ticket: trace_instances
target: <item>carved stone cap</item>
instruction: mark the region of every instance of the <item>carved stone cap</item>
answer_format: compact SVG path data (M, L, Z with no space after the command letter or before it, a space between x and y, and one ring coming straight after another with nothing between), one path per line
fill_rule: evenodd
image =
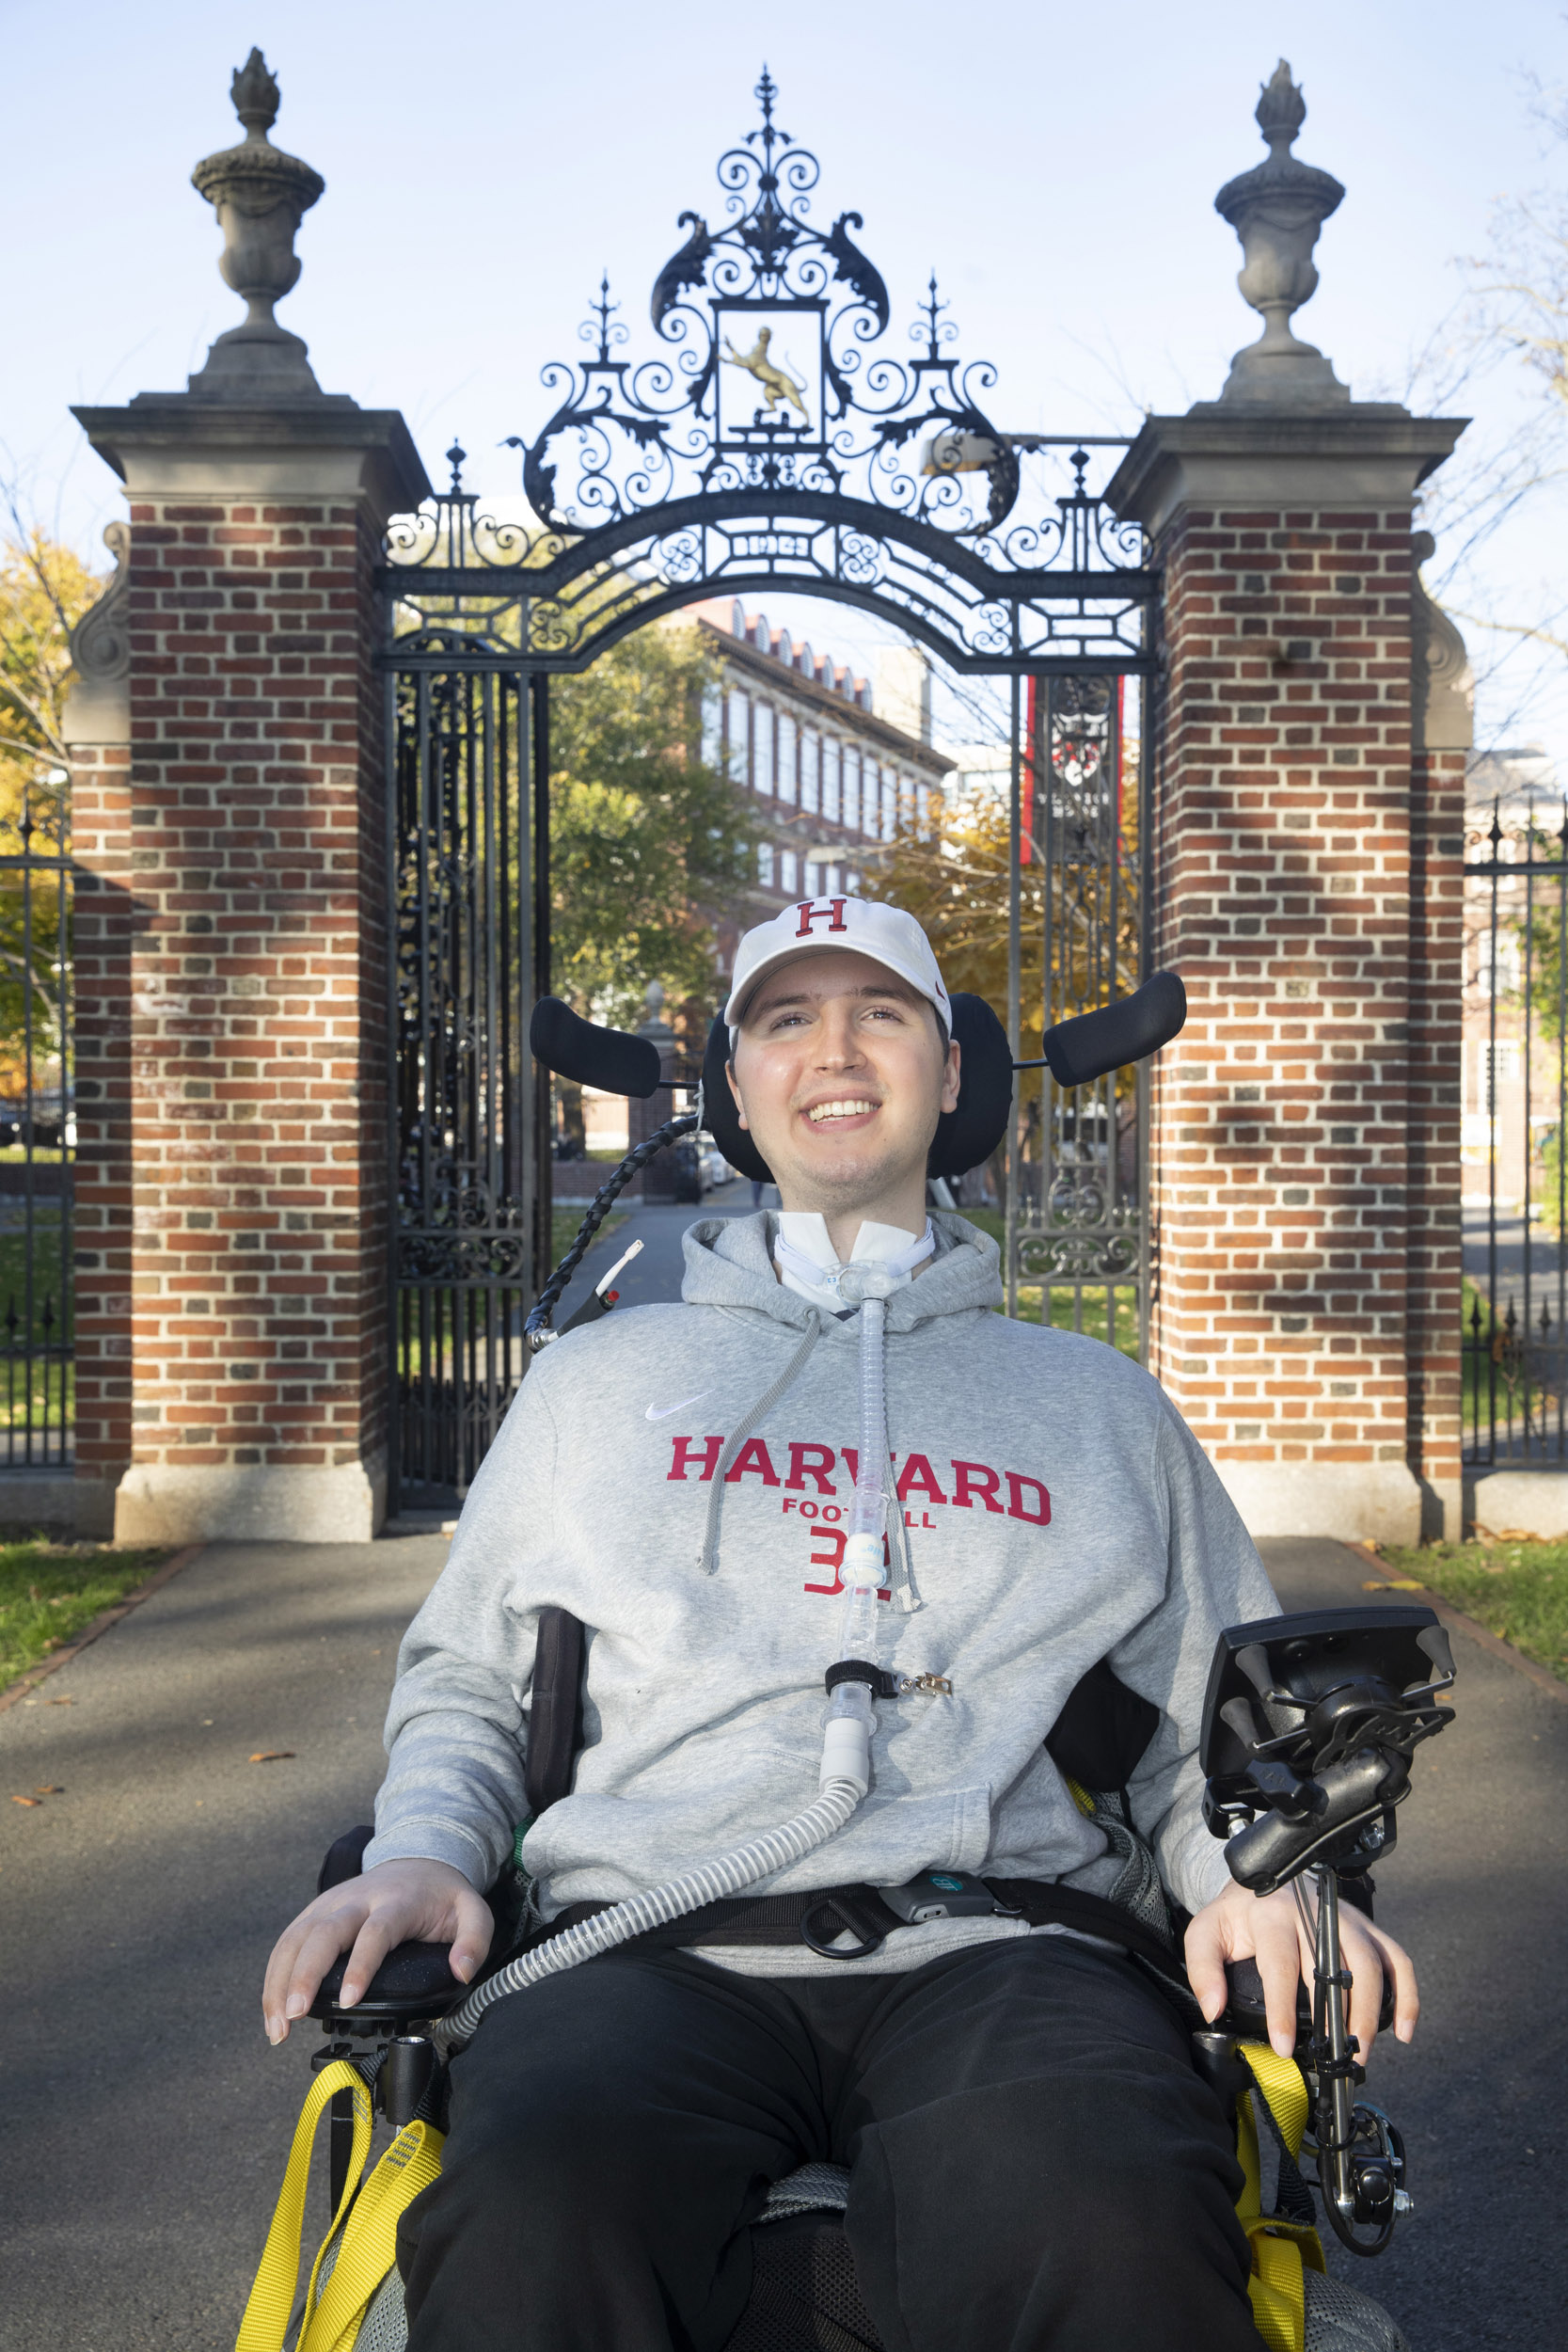
M1409 501L1416 487L1449 457L1468 420L1414 417L1398 404L1351 404L1335 411L1313 413L1243 408L1211 402L1184 416L1148 416L1106 487L1106 499L1117 516L1138 520L1157 537L1185 506L1210 510L1387 509Z
M1429 595L1418 569L1435 552L1435 541L1432 533L1420 530L1412 535L1412 738L1416 749L1467 751L1472 747L1474 732L1474 680L1464 638L1453 621Z
M115 557L116 571L97 601L77 622L71 634L71 657L74 677L62 712L62 736L70 750L130 743L129 675L131 665L129 587L130 527L121 519L106 524L102 537Z
M142 394L123 407L72 406L94 452L123 480L132 497L255 497L343 501L360 503L372 526L379 529L392 514L413 512L434 492L401 413L362 409L345 396L287 405L195 402L182 394Z
M97 680L115 680L128 675L130 665L128 621L130 528L123 520L111 520L104 528L102 537L115 558L116 571L97 601L77 622L71 634L71 665L80 677Z
M1261 198L1294 197L1306 202L1320 223L1329 217L1343 199L1346 189L1332 174L1299 161L1290 151L1305 121L1307 108L1302 91L1292 81L1289 64L1281 58L1270 81L1264 85L1254 115L1270 151L1266 162L1227 182L1214 199L1215 208L1233 227L1240 228L1240 216Z
M245 67L234 72L231 86L232 102L247 135L238 146L214 153L196 165L191 183L214 205L238 195L265 210L287 195L303 214L325 194L325 181L309 164L272 146L267 135L277 115L281 93L258 47L253 47Z

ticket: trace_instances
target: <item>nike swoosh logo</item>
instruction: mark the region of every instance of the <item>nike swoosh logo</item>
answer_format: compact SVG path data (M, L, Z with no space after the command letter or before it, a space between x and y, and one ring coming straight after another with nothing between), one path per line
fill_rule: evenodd
M683 1410L703 1399L709 1391L703 1391L667 1407L658 1408L650 1404L646 1410L645 1418L650 1422L655 1422Z

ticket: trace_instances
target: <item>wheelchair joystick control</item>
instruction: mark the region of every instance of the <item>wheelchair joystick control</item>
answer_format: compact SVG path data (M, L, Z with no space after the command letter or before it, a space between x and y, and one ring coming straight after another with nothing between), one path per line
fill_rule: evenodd
M1396 2220L1412 2215L1402 2138L1382 2110L1354 2096L1365 2077L1347 2022L1345 1996L1353 1981L1342 1959L1339 1903L1342 1880L1370 1891L1368 1867L1395 1848L1395 1809L1408 1793L1413 1751L1452 1719L1437 1700L1454 1682L1448 1634L1429 1607L1307 1612L1227 1629L1220 1637L1206 1700L1199 1757L1205 1775L1204 1816L1212 1834L1225 1839L1231 1877L1259 1896L1292 1883L1302 1921L1315 1947L1311 2030L1297 2055L1312 2099L1318 2189L1331 2227L1351 2251L1372 2256L1387 2247ZM1303 1883L1309 1875L1317 1899L1309 1902Z

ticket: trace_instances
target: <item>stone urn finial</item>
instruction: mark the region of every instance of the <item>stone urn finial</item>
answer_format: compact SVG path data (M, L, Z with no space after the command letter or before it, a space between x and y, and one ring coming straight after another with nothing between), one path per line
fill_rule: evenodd
M1315 408L1344 406L1351 395L1321 351L1293 336L1291 316L1314 294L1320 278L1311 255L1323 224L1340 204L1346 190L1332 175L1298 161L1290 151L1307 116L1305 101L1283 58L1261 91L1255 116L1270 151L1266 162L1228 182L1215 198L1215 208L1236 230L1246 257L1237 281L1242 294L1265 321L1262 337L1236 355L1221 398L1226 404Z
M325 182L309 165L272 146L267 135L279 110L279 87L256 47L233 76L230 96L246 135L241 144L205 158L191 174L194 186L215 209L226 243L218 266L226 283L247 301L247 318L213 342L205 367L189 380L191 392L198 397L268 403L322 397L302 340L277 324L273 308L294 285L302 268L293 246L303 215L324 193Z

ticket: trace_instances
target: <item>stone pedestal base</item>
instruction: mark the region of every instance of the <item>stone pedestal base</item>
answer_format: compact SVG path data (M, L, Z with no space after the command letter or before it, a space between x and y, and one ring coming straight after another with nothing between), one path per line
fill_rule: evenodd
M124 1473L116 1499L114 1539L122 1545L187 1544L198 1541L341 1543L370 1542L385 1518L387 1480L384 1457L368 1464L355 1463L321 1470L265 1466L191 1468L135 1463Z
M1493 1471L1476 1479L1470 1494L1469 1517L1478 1529L1495 1536L1518 1535L1554 1541L1568 1537L1568 1473L1544 1471Z
M1414 1546L1422 1534L1422 1489L1404 1463L1322 1463L1280 1464L1220 1461L1215 1468L1253 1537L1326 1536L1348 1542L1368 1541Z

